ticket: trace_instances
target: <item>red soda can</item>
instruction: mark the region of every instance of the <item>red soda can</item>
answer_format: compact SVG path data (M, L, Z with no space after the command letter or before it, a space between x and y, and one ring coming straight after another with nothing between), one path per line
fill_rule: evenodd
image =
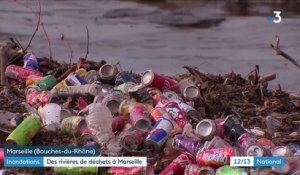
M33 69L29 69L19 66L14 65L10 65L6 67L5 74L6 77L12 79L20 81L25 81L27 77L31 76L32 75L38 76L42 77L43 75L44 74L38 71Z
M157 107L155 107L151 112L150 116L153 121L158 121L159 119L164 117L165 118L172 119L172 118L168 112L167 112L165 108Z
M148 92L151 96L155 104L155 105L160 101L163 99L167 99L166 98L160 90L155 88L148 88L147 90Z
M124 128L125 124L125 119L121 116L117 116L113 118L112 121L112 131L114 132L118 132L122 130Z
M146 168L142 167L112 167L108 169L108 173L112 175L145 175L146 173Z
M235 151L234 148L216 148L214 149L207 150L205 151L201 151L200 149L196 155L196 157L198 165L203 166L207 166L215 168L217 168L224 165L229 165L230 163L230 157L235 155Z
M171 90L177 92L179 92L180 91L179 84L178 82L172 79L162 75L156 73L151 70L148 70L144 72L142 77L141 80L144 85L149 87L153 87L157 88L161 90Z
M184 171L187 165L191 164L195 164L196 162L196 161L195 157L191 154L187 152L183 152L185 153L180 154L176 159L172 161L173 162L162 171L158 174L161 175L171 175L169 174L176 175L183 175L184 173Z
M245 133L239 137L237 143L238 141L238 146L242 152L245 156L265 156L266 154L266 152L263 147L258 144L255 137L251 136L249 133Z
M180 108L176 102L170 102L165 105L165 108L167 112L168 112L178 125L180 128L184 128L184 127L188 122L188 120L185 114Z

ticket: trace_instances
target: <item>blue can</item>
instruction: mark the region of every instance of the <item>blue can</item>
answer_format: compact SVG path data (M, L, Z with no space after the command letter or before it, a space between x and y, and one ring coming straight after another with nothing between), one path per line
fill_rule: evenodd
M24 58L24 63L23 67L25 68L37 70L38 68L38 62L36 57L31 53L27 53L23 58Z
M83 85L87 84L86 80L78 75L78 74L74 72L70 74L66 79L66 84L69 86Z
M154 127L154 129L152 129L145 141L144 146L145 148L155 152L159 152L165 142L167 141L168 137L173 129L174 127L172 121L166 118L160 118L156 123Z

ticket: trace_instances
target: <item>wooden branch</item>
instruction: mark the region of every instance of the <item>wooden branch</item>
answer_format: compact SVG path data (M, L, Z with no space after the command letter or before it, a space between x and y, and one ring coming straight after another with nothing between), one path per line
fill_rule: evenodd
M52 56L52 50L51 43L45 28L44 25L43 21L41 24L42 28L47 40L49 49L49 58L51 61L53 57Z
M70 45L65 37L65 36L61 31L61 39L63 42L65 47L69 49L70 58L69 59L69 67L71 67L72 57L73 59L73 51L71 47L70 46ZM57 30L59 30L58 27Z
M41 11L41 5L40 0L38 0L39 6L38 18L38 22L34 32L30 39L30 40L27 46L25 47L24 52L26 52L26 51L30 45L37 32L39 28L39 26L41 22L41 13L42 9Z
M88 27L86 25L87 39L87 45L85 58L86 60L89 53L89 39L90 39Z
M293 58L280 49L279 44L279 42L280 40L278 35L276 35L276 43L275 45L271 44L270 43L270 47L276 52L276 54L281 56L292 63L293 64L300 69L300 64Z

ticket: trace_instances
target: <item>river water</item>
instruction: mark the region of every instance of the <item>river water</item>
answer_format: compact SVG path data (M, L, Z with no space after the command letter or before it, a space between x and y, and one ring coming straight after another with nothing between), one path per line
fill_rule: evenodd
M113 63L120 61L123 69L131 69L140 73L147 69L151 69L169 75L184 72L182 65L197 66L200 71L218 74L230 73L232 70L245 76L252 70L255 64L260 65L260 74L276 73L277 77L271 84L272 88L280 83L284 89L295 90L300 90L300 70L282 58L276 55L269 45L274 42L276 33L281 37L281 48L300 62L300 15L279 6L274 9L268 6L259 6L251 8L249 12L236 15L237 10L221 8L220 4L204 4L194 5L190 3L186 6L169 6L161 3L147 4L126 1L98 0L53 0L51 1L42 1L42 20L51 42L54 59L68 63L70 59L70 53L67 44L73 51L73 63L79 57L84 57L86 52L86 26L88 26L90 37L89 54L88 59L94 60L103 59ZM31 11L20 3L24 3L37 11L37 1L32 0L16 2L7 0L0 0L0 41L7 41L10 36L16 37L22 44L26 46L36 26L37 19ZM215 18L219 19L224 18L214 26L199 26L181 27L170 25L169 19L174 22L173 15L167 15L175 11L184 14L192 12L194 16L183 19L191 22L195 19ZM48 43L41 27L29 48L38 56L49 56ZM272 10L282 10L282 21L278 24L267 22L267 16L272 14ZM63 32L65 43L60 39Z

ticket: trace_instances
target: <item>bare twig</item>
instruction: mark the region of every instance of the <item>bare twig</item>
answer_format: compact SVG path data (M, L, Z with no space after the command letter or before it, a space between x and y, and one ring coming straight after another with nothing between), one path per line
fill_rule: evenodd
M293 64L300 69L300 64L293 58L280 49L279 44L279 42L280 40L278 35L276 35L276 42L275 46L272 44L270 44L271 48L276 52L276 54L281 56L289 61Z
M69 43L66 38L63 32L60 31L58 27L55 28L61 33L61 40L62 40L65 47L69 49L70 58L69 59L69 67L71 67L72 60L73 56L73 52L72 48L71 48Z
M44 24L42 21L41 24L42 28L47 40L49 49L49 57L51 61L53 57L52 56L52 50L51 43L45 28L44 25Z
M41 22L41 13L42 9L41 11L41 5L40 0L38 0L39 7L38 18L38 22L34 32L33 35L32 35L30 40L27 46L25 47L24 52L27 50L36 34L39 28L39 26Z
M85 58L86 60L89 53L89 39L90 39L88 27L86 25L87 39L87 45Z
M41 25L46 38L48 43L49 51L49 57L51 61L53 57L52 56L52 49L50 40L45 28L44 23L42 21L41 12L37 15L36 16L40 22L40 26ZM24 6L32 12L34 13L34 11L30 6L23 4L22 3L17 1L17 0L14 1L19 4ZM40 0L38 0L39 4L39 7L41 11L41 5ZM16 40L18 43L19 47L22 45ZM25 51L22 47L20 48Z

